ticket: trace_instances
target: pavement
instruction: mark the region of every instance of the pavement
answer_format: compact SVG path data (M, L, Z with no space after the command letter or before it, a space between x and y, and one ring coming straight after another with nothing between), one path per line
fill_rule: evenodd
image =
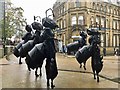
M76 61L74 56L69 55L65 55L61 53L57 53L57 57L56 55L57 61L58 71L58 75L55 79L54 82L56 86L55 88L119 88L120 86L120 78L119 73L120 57L116 56L105 56L103 59L104 66L102 71L100 73L100 81L98 84L93 78L91 67L91 64L90 59L87 61L86 66L87 70L86 71L82 68L79 68L79 63ZM43 73L42 77L36 78L34 74L34 70L33 70L30 72L28 71L25 63L24 58L22 58L23 64L21 65L18 64L18 58L16 58L12 53L9 57L5 57L1 59L0 60L0 82L1 80L0 87L3 88L48 88L46 87L46 83L45 66L45 61L42 68L42 73Z
M0 59L0 65L8 65L9 63L8 58L7 60L7 56L4 56L4 57Z

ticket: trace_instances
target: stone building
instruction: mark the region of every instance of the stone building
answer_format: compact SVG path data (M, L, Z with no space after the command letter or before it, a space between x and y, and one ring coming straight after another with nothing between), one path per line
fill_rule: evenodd
M54 18L57 22L60 28L61 28L60 30L56 30L56 34L55 35L59 42L62 42L62 44L66 44L65 45L69 43L77 40L77 38L72 38L75 36L79 36L79 33L80 31L92 28L99 30L100 33L101 31L101 35L100 37L102 42L101 43L101 48L102 50L104 46L108 52L109 54L109 51L114 52L114 48L119 48L120 44L120 7L119 2L116 1L116 3L101 1L95 1L95 2L91 0L84 0L84 2L83 2L80 0L65 0L61 1L57 0L55 4L53 5L53 9L55 16L55 18Z

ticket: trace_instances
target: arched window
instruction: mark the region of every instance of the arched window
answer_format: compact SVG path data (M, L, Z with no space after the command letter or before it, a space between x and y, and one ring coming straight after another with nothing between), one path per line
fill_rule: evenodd
M119 29L119 21L117 21L117 29Z
M65 29L66 25L66 21L65 18L63 23L65 24L63 24Z
M113 9L111 7L110 12L112 15L113 13Z
M101 19L101 24L103 28L105 25L105 18L103 16Z
M118 10L118 15L120 15L120 10Z
M80 25L84 25L84 17L83 16L79 16L78 21L79 26Z
M114 8L113 14L115 15L116 14L116 10Z
M117 15L117 8L115 11L115 15Z
M61 22L61 30L63 27L63 21L61 20L60 24Z
M96 19L96 23L99 24L99 17L97 15Z
M94 17L91 17L91 26L94 22Z
M98 5L99 4L95 3L94 7L95 11L97 9L98 11Z
M103 11L103 6L101 4L101 11Z
M104 12L107 13L107 6L104 6Z
M99 5L98 3L95 7L95 9L99 10Z
M119 10L117 8L117 15L119 15Z
M113 20L113 29L117 29L117 21L115 20Z
M71 25L76 25L76 16L73 16L71 21Z

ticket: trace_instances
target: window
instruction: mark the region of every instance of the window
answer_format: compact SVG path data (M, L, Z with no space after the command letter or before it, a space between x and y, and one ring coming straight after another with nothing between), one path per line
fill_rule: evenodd
M99 17L96 17L96 23L99 24Z
M101 24L103 28L105 26L104 21L105 23L105 18L103 16L101 19Z
M99 5L98 3L96 7L95 5L95 9L99 10Z
M113 29L117 29L117 21L115 20L113 20Z
M103 11L103 6L101 4L101 11Z
M98 5L94 4L94 8L96 11L97 6Z
M60 15L62 12L62 7L60 7Z
M109 21L110 20L106 19L106 28L109 28Z
M59 7L59 11L58 11L60 15L60 11L61 11Z
M106 46L108 46L109 38L109 36L107 32L106 34Z
M115 46L116 42L116 38L114 34L113 39L113 45L115 48L116 44Z
M63 23L61 19L61 30L63 27Z
M117 15L119 15L119 10L117 10Z
M79 26L80 25L84 25L84 20L83 16L79 16L78 21Z
M120 21L118 21L118 29L120 29Z
M107 6L104 6L104 12L107 13Z
M92 17L91 20L91 24L95 23L94 22L94 17Z
M76 0L75 5L75 7L80 7L80 1L78 0Z
M110 12L112 15L113 11L112 8L111 8Z
M64 29L66 26L66 20L64 18Z
M64 13L66 10L65 5L63 8Z
M101 45L103 48L104 44L104 36L105 35L101 34Z
M73 16L72 18L71 25L76 25L76 16Z
M113 14L115 15L116 14L116 10L114 8Z

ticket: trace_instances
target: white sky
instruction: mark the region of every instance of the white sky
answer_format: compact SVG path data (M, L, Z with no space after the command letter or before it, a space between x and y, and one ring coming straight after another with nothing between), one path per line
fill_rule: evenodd
M32 23L34 19L33 20L33 16L41 16L41 18L44 18L45 16L45 12L48 8L52 8L54 3L58 0L11 0L11 1L14 5L18 7L22 7L24 10L24 15L27 20L28 24L31 24ZM113 1L111 2L115 1L113 2L118 1L116 0L106 0L109 1ZM118 0L119 2L120 0Z
M45 16L45 11L48 9L53 7L53 4L57 1L55 0L11 0L11 2L15 5L13 6L22 7L24 10L24 15L27 20L27 23L30 24L34 21L33 16L41 16L41 18L44 18Z

